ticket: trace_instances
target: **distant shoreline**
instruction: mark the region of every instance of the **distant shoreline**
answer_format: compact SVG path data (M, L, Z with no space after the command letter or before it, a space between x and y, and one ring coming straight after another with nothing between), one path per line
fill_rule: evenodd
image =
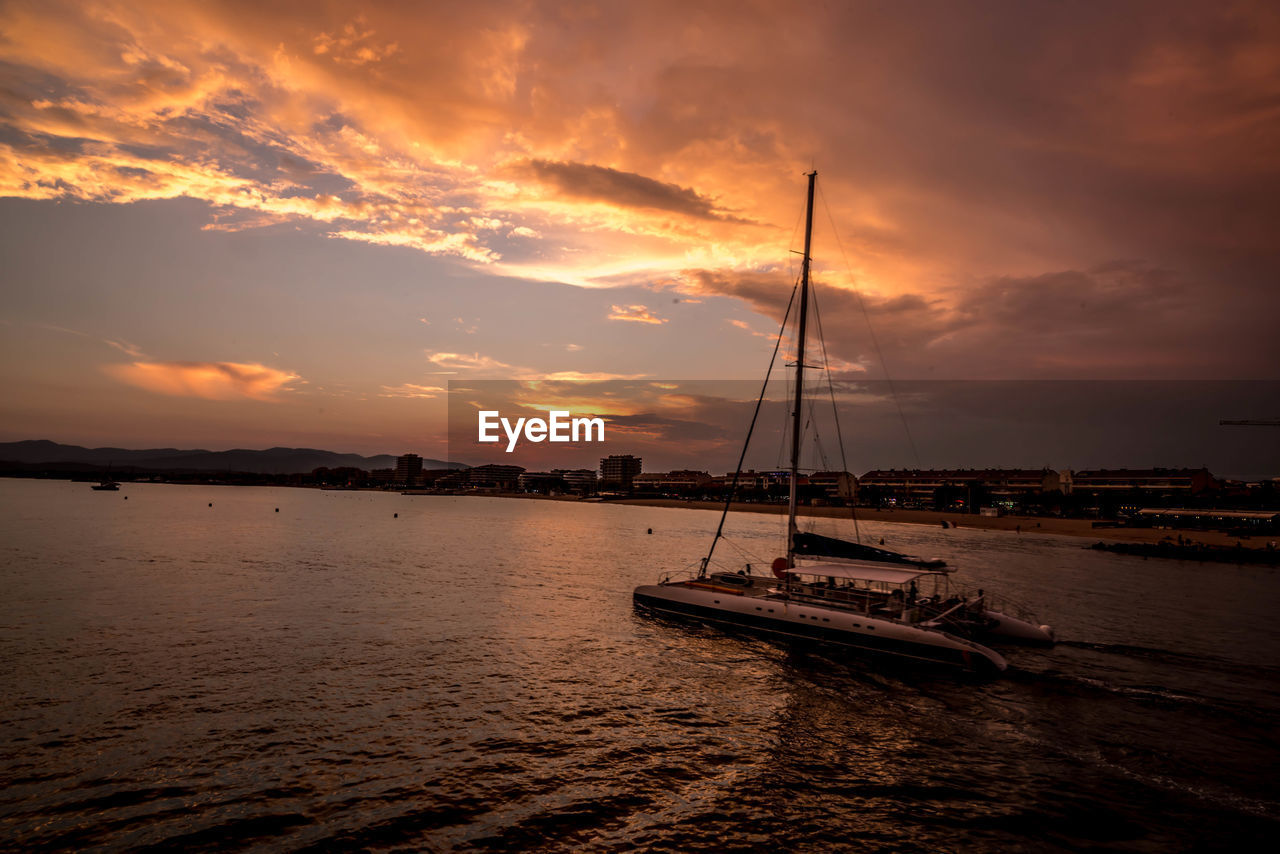
M1218 548L1233 547L1254 550L1266 550L1271 542L1280 542L1280 535L1259 534L1252 537L1242 537L1218 531L1163 528L1136 528L1119 526L1093 527L1094 520L1084 519L1009 515L994 517L929 510L881 510L857 507L857 519L861 522L884 522L941 527L944 522L951 527L1007 532L1014 536L1045 534L1068 536L1099 541L1150 544L1169 542ZM574 495L552 496L528 493L487 493L475 493L477 497L635 506L716 511L722 510L724 502L660 498L612 498L588 502ZM250 484L171 481L136 481L140 484L147 483L195 486L223 486L296 488L338 492L372 492L396 495L399 491L373 487L327 488L312 484ZM798 512L803 516L852 520L850 508L801 506ZM787 505L747 502L732 502L731 511L783 515ZM442 496L471 497L468 493L419 493L423 497ZM64 480L60 478L37 478L10 475L0 476L20 480ZM135 481L121 481L125 486ZM93 481L70 480L76 483Z

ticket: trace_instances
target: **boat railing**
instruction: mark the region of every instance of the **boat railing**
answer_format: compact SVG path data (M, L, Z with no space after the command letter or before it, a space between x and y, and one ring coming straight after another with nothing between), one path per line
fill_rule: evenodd
M810 602L862 613L866 613L873 607L872 598L866 595L848 594L842 594L831 591L814 592L793 587L790 593L790 598L796 601Z
M924 597L912 600L875 591L861 589L847 590L819 588L807 589L802 586L793 586L787 597L793 601L822 605L873 617L940 630L949 629L962 634L967 631L967 623L977 600L963 598L939 599Z
M1007 596L984 593L982 598L984 608L1032 623L1039 623L1038 618L1033 610L1024 604Z
M935 615L930 615L930 620L941 623L945 621L957 612L970 607L973 604L967 600L962 600L947 608L947 609Z
M659 579L659 584L662 585L678 582L696 580L697 576L696 570L692 568L686 568L682 569L669 571L662 574Z

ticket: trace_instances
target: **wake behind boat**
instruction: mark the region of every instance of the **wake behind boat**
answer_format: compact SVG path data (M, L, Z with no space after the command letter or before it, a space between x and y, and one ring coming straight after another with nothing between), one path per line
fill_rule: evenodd
M669 572L657 584L637 586L632 595L636 607L658 614L753 630L782 638L814 640L856 650L977 671L998 672L1007 669L1006 659L983 642L1000 640L1053 644L1054 632L1026 612L1013 615L998 609L983 590L970 594L951 589L951 571L941 559L915 557L859 543L800 531L797 525L798 483L804 402L805 343L810 277L813 205L816 171L808 174L805 240L799 292L795 396L791 416L791 451L786 556L773 561L773 576L754 575L750 564L735 572L708 572L716 544L721 539L733 492L731 487L711 548L695 573L680 577ZM755 424L754 417L736 470L740 473ZM775 344L774 360L783 337L781 332Z

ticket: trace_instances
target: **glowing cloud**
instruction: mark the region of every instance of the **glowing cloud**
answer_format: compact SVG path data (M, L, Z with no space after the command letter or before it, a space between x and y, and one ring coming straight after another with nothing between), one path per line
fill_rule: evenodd
M145 354L137 346L125 341L120 341L109 339L104 339L104 343L122 352L126 355L132 358L139 359L146 358Z
M301 379L299 375L254 363L208 362L135 362L130 364L105 366L104 371L122 382L159 394L227 401L245 398L262 401L272 401L291 384Z
M0 197L116 204L191 198L208 204L210 230L230 231L284 224L337 239L446 256L497 275L594 287L632 286L745 300L763 314L787 297L805 168L819 167L814 273L825 286L861 290L884 314L910 296L891 317L916 338L908 312L928 320L926 346L965 322L973 282L1031 280L1055 271L1088 272L1114 259L1136 259L1183 274L1205 311L1198 341L1232 333L1236 318L1275 316L1275 227L1280 218L1274 166L1275 82L1280 76L1280 19L1267 4L1166 3L1168 14L1098 3L1066 13L1053 4L1011 4L995 26L979 26L964 4L937 3L924 16L876 2L848 2L796 17L786 3L698 4L666 1L602 5L579 15L551 5L490 0L465 4L365 4L357 15L345 4L190 2L0 3ZM1155 367L1189 350L1172 334L1135 356ZM620 306L609 319L661 324L646 307ZM1125 326L1096 350L1116 352L1133 329ZM1274 346L1251 360L1270 375ZM1070 333L1087 338L1097 322L1086 317ZM1001 325L990 340L1023 330ZM1205 363L1199 350L1182 364Z
M428 352L427 357L430 362L448 371L454 372L461 371L486 371L511 372L512 366L487 356L483 356L478 353L464 354L445 352Z
M778 333L768 333L759 331L755 329L747 322L737 319L726 319L725 322L748 333L753 336L772 341L776 340Z
M211 204L210 230L234 231L284 223L312 227L335 238L451 256L476 265L501 265L501 274L608 287L628 277L651 280L690 266L755 265L780 253L732 211L769 212L783 182L771 175L782 151L741 151L740 130L696 131L694 160L734 165L729 181L711 167L692 168L679 152L656 158L628 141L644 131L581 84L591 70L565 63L576 44L595 44L606 21L569 23L563 18L496 3L481 16L443 6L377 4L354 16L340 7L280 8L233 4L108 3L17 5L0 7L0 58L7 70L0 115L0 196L118 203L191 197ZM636 76L668 91L662 79L670 63L688 52L679 44L646 58L651 46L638 44ZM671 103L650 104L660 125ZM772 139L770 127L752 131L752 139ZM441 43L439 32L459 34Z
M602 202L621 207L647 208L678 213L697 218L720 219L727 218L715 211L713 203L692 189L658 181L643 175L589 164L556 162L533 160L526 167L537 180L552 186L561 194L568 197Z
M645 305L630 305L626 306L612 305L610 314L606 318L613 320L637 322L656 325L666 323L667 319L656 316Z
M539 375L544 379L551 381L590 382L643 378L645 374L628 374L601 372L558 371ZM531 371L527 371L524 373L538 373Z
M543 371L528 367L511 365L478 353L462 354L443 352L428 352L427 357L431 363L445 369L442 373L469 374L468 379L475 379L475 374L492 373L502 373L501 379L513 379L535 383L543 381L586 382L641 378L643 374L624 374L605 372Z
M397 386L382 386L382 392L379 396L392 398L435 399L446 390L442 387L434 386L426 386L409 383L405 383Z

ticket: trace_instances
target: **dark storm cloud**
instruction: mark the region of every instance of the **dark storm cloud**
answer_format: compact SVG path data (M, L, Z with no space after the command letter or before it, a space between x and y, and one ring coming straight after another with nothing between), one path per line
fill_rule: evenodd
M806 430L818 440L805 445L800 466L815 469L847 469L861 475L872 468L965 467L1097 468L1102 467L1208 467L1219 476L1259 477L1280 468L1280 449L1265 429L1222 427L1218 420L1274 414L1280 404L1280 382L1166 381L972 381L843 379L833 383L842 443L824 389L809 412ZM453 453L466 462L501 462L541 468L594 464L599 457L616 452L643 456L646 472L682 468L725 473L738 458L761 386L756 381L703 380L619 381L555 385L577 398L601 400L601 405L635 409L635 413L609 415L604 445L520 445L513 454L475 444L475 411L470 402L477 396L510 415L543 415L500 400L519 384L494 381L451 388L456 418ZM768 388L744 466L763 471L788 466L786 435L790 406L786 381L779 377Z
M563 195L578 199L603 202L623 207L644 208L669 211L696 218L738 221L716 211L712 201L691 189L660 181L638 174L590 164L571 162L559 162L535 159L528 162L527 169L537 180L554 188Z
M1213 286L1187 282L1171 271L1128 261L1117 261L1085 271L1070 270L1023 277L1003 276L970 283L950 301L910 293L880 299L837 288L819 287L816 292L829 354L867 367L871 376L882 376L882 366L894 377L1067 378L1071 377L1184 379L1238 376L1243 366L1255 378L1268 378L1280 360L1276 337L1247 331L1216 348L1203 346L1221 333L1220 305L1204 305L1199 294ZM738 297L780 322L791 289L782 274L699 271L689 275L699 292ZM1240 330L1260 329L1266 318L1245 316L1238 319Z
M696 440L720 440L736 437L737 431L728 430L726 426L708 423L702 420L691 420L687 418L673 418L649 412L632 415L619 415L611 416L606 420L610 426L615 426L625 431L646 434L651 440L681 443Z
M1082 469L1108 467L1207 467L1218 476L1258 478L1280 469L1280 449L1267 429L1221 426L1219 420L1276 411L1280 404L1280 383L1269 381L1054 381L926 381L842 383L838 388L851 456L857 467L959 467L1014 466ZM905 442L904 420L909 428L914 445Z

